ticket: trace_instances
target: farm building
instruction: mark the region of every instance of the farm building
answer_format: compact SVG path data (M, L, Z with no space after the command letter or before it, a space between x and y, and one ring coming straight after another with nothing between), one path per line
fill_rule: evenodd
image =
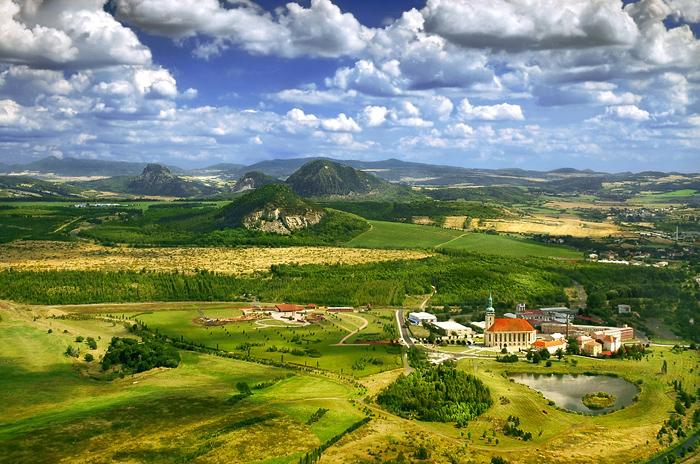
M419 325L423 323L432 323L438 321L435 315L425 312L410 312L408 318L411 323L415 325Z
M536 331L528 321L518 318L496 318L492 297L489 295L488 306L486 310L484 338L484 344L488 347L495 347L518 350L519 349L528 349L535 341L536 335Z
M292 304L279 304L275 305L275 311L279 312L286 313L300 312L305 310L305 307L300 305Z
M442 335L448 339L461 340L465 339L471 341L473 337L473 330L454 321L450 320L443 322L432 322L431 325L435 327Z
M355 311L353 307L345 306L333 306L331 307L327 307L327 311L332 313L347 312L351 312Z

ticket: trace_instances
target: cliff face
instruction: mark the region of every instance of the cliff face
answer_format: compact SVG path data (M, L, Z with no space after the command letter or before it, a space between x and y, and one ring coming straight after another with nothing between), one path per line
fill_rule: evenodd
M188 197L200 195L209 195L217 192L215 189L203 184L200 182L188 181L180 177L173 175L167 167L156 164L148 164L140 176L134 178L127 184L127 192L136 194L184 197Z
M223 225L230 227L243 227L253 230L288 235L295 231L307 228L317 224L321 221L325 214L323 209L293 193L289 187L282 184L272 184L258 188L235 200L223 209L219 218Z
M265 208L265 209L253 212L243 218L243 226L249 229L257 230L285 235L289 235L294 231L303 229L319 223L323 216L323 212L311 210L302 214L289 214L279 208Z

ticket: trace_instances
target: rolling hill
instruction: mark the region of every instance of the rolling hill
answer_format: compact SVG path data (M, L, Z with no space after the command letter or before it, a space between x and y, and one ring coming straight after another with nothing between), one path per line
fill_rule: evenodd
M270 176L258 171L250 171L245 174L237 181L233 191L236 192L241 192L258 188L266 185L278 183L283 183L280 180L272 176Z
M288 235L295 231L308 228L319 223L326 213L322 208L298 196L286 185L270 184L256 189L225 206L217 216L221 224L227 227L243 227L247 229L284 235Z
M0 176L0 198L31 198L44 199L67 198L82 198L80 189L64 184L39 180L30 177L14 176Z
M326 160L317 160L306 163L289 177L286 182L297 194L308 197L317 196L341 196L376 193L389 190L392 186L387 182L375 176L338 163Z
M179 197L185 198L210 196L218 194L225 190L214 185L210 185L202 181L187 179L173 174L167 167L157 164L147 164L139 176L120 176L91 181L73 183L74 185L82 188L103 191L136 195Z

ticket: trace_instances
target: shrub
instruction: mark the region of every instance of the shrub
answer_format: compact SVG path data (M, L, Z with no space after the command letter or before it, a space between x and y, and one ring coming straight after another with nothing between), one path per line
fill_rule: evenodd
M113 337L107 350L101 362L102 370L107 370L117 365L122 373L136 373L143 372L158 367L166 367L173 368L178 366L180 362L180 356L177 350L173 347L152 339L146 339L142 342L129 338L125 338Z

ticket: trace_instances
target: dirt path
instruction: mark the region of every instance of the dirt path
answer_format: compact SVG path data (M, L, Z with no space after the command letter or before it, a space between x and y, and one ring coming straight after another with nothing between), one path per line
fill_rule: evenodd
M50 233L55 234L59 232L67 227L72 224L83 219L82 215L81 217L76 218L65 223L60 226L52 232Z
M435 245L434 248L438 248L443 246L449 243L467 235L468 235L468 233L464 233L445 242Z
M361 321L359 326L353 331L349 333L338 342L335 346L354 346L367 345L365 344L345 344L346 340L363 330L367 327L368 321L364 318L356 315L350 314L345 314L345 316L351 317L357 319Z
M420 310L422 311L424 310L427 303L434 295L436 293L437 293L436 287L431 285L432 291L422 302L420 306Z

